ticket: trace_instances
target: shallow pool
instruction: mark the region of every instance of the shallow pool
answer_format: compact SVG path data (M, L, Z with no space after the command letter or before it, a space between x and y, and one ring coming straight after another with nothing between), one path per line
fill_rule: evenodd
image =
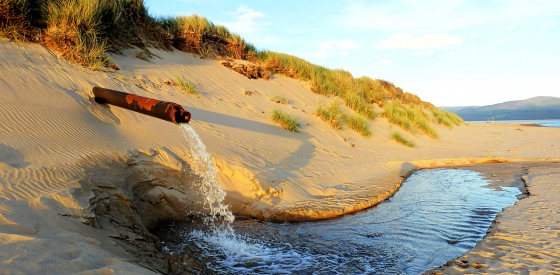
M485 186L490 183L477 172L457 169L433 169L418 171L412 174L393 197L373 208L336 219L312 222L288 223L279 223L239 218L232 224L235 234L225 232L219 233L207 231L201 222L173 223L159 226L154 232L162 241L165 251L173 255L174 261L179 261L178 273L229 274L418 274L456 258L476 244L485 234L495 217L503 208L516 202L521 190L513 187L503 187L498 190Z

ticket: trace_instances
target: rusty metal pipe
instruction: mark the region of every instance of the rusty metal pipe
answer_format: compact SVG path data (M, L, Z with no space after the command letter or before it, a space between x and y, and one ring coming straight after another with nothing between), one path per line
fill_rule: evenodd
M191 115L188 111L184 110L181 105L171 102L167 102L126 93L118 91L97 87L93 88L94 99L97 103L104 104L109 104L158 118L178 124L183 123L187 123L190 121Z

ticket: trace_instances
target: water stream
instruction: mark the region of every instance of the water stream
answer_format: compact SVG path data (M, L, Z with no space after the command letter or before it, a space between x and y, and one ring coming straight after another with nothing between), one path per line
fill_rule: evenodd
M476 244L485 234L495 216L505 207L514 203L520 193L519 188L503 187L498 190L486 186L491 183L475 171L452 169L437 169L416 171L406 180L400 190L390 199L369 210L325 221L292 223L277 223L246 218L235 219L221 200L225 194L215 180L215 172L209 168L205 170L216 187L207 187L200 189L209 192L209 205L218 205L214 218L195 218L189 223L172 223L159 226L153 233L162 241L165 251L173 255L185 255L183 266L184 273L224 274L418 274L456 258ZM209 156L204 152L199 159L209 162ZM195 146L194 150L205 147Z

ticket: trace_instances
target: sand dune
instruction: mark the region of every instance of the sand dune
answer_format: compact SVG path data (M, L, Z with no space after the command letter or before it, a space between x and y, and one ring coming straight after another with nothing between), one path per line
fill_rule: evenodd
M350 130L335 131L313 114L319 102L328 102L328 98L309 92L306 83L276 75L270 80L251 80L220 65L218 61L202 59L193 54L152 50L158 57L147 62L129 55L115 55L112 60L120 66L120 71L93 72L66 62L38 44L0 42L0 175L0 271L16 274L65 273L150 273L165 269L147 230L159 222L182 218L187 211L204 211L199 206L195 188L188 185L190 177L181 173L181 169L188 166L190 156L188 147L177 125L115 107L96 104L91 98L91 88L97 86L178 103L193 114L192 124L213 156L220 183L227 192L226 199L235 214L278 220L308 220L332 217L359 210L383 201L398 189L403 176L416 168L448 166L501 161L556 160L560 159L560 129L503 124L469 124L450 129L436 125L440 139L407 133L380 117L370 123L374 136L365 138ZM275 107L297 116L303 126L300 133L292 133L271 122L269 115ZM201 95L193 96L168 83L179 76L195 84ZM390 137L395 130L417 143L418 148L408 148L393 142ZM290 104L281 104L271 101L276 96L286 97ZM147 246L138 247L143 240Z

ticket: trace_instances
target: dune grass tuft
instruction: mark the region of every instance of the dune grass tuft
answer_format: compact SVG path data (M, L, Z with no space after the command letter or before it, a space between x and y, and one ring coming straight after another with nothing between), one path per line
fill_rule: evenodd
M328 123L334 129L339 130L343 129L345 123L350 129L351 129L361 134L362 136L367 137L371 136L372 133L369 127L368 123L368 119L358 114L348 114L342 110L340 101L338 99L334 99L326 106L321 103L320 104L315 114L324 121Z
M344 119L349 128L350 128L354 130L360 134L365 137L368 137L372 135L372 133L369 127L368 123L368 119L365 118L359 115L344 114Z
M190 82L186 80L184 80L181 76L177 76L177 78L178 86L184 91L190 94L194 95L198 97L200 96L200 94L197 90L195 86Z
M431 109L433 116L435 122L439 124L444 125L450 128L454 127L452 126L457 126L463 123L464 123L463 119L454 113L453 113L439 109L435 106L431 108Z
M408 131L412 133L416 133L419 131L433 138L438 138L438 135L436 131L430 124L428 118L426 114L421 107L417 106L404 105L401 101L397 100L393 100L385 105L384 112L383 110L382 116L386 117L391 123L395 124Z
M416 145L411 141L402 136L400 133L396 132L394 132L392 136L392 139L399 143L409 147L416 147Z
M278 109L274 109L271 115L271 119L287 130L294 132L299 132L300 127L301 127L297 117L281 110L277 108Z
M328 106L324 106L321 102L315 114L324 121L328 123L334 129L338 130L343 128L343 122L344 124L343 116L343 112L340 106L339 100L335 100L331 101Z

